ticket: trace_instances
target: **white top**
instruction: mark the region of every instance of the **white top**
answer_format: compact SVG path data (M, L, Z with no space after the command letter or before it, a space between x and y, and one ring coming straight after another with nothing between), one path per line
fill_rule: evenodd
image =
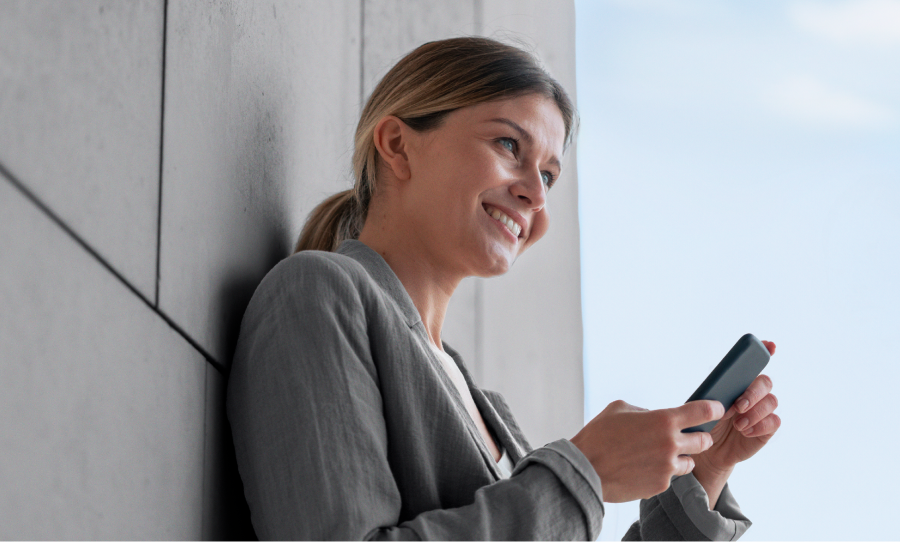
M501 477L505 479L509 478L514 467L505 447L502 450L502 454L500 460L496 463L501 473Z

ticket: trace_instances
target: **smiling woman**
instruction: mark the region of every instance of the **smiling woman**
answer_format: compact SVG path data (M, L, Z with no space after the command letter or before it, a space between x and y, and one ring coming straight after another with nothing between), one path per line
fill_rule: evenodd
M374 139L375 127L388 115L402 119L403 124L422 134L440 125L449 113L468 106L530 94L542 95L553 100L564 125L564 146L568 146L573 135L575 120L574 107L564 89L544 71L528 53L492 40L480 38L461 38L425 44L409 55L388 72L374 90L363 111L356 132L353 165L357 181L353 189L332 196L313 211L298 241L295 251L311 249L335 250L343 240L357 238L362 227L376 183L376 158L378 154ZM515 151L518 137L523 138L527 136L519 126L506 119L512 129L507 133L511 152ZM554 165L559 170L558 160Z
M652 496L630 536L735 538L747 524L725 485L735 454L705 452L714 442L708 433L681 434L682 429L723 417L721 405L706 400L654 413L615 402L570 440L564 438L533 451L500 394L478 388L459 355L440 339L449 299L463 277L502 275L522 252L540 239L549 227L547 199L575 125L574 107L563 89L527 53L487 38L457 38L423 45L401 60L373 91L357 128L354 165L357 181L353 189L330 197L312 212L298 242L296 254L278 264L260 284L245 314L229 381L228 408L239 467L255 530L261 538L344 539L596 539L603 519L603 499L614 502ZM765 381L746 392L760 443L777 428ZM729 450L746 438L732 430L715 448ZM697 477L688 474L695 466L690 454L697 454Z

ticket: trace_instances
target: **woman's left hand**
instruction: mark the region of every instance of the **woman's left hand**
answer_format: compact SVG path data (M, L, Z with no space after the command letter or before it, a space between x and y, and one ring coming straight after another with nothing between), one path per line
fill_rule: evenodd
M778 405L777 398L771 393L772 381L767 375L760 375L736 401L710 433L713 438L714 444L704 452L693 456L697 465L721 473L729 472L739 462L745 461L754 455L770 440L781 424L780 418L774 412ZM775 344L768 341L762 341L771 354L775 353Z

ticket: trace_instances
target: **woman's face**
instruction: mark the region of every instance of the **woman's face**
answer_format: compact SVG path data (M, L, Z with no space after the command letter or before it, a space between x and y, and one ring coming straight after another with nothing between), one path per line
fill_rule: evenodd
M547 192L560 173L565 131L562 116L554 100L534 94L462 108L449 114L439 128L423 133L412 132L411 143L408 149L409 179L400 183L410 183L400 191L404 214L412 219L409 232L419 245L443 266L457 268L466 275L489 276L506 272L518 255L542 237L548 228Z

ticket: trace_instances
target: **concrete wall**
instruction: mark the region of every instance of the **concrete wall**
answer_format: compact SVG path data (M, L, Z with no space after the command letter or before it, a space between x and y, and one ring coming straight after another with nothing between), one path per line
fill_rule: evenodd
M349 186L351 137L364 97L394 61L423 41L479 33L529 43L563 84L574 94L574 7L568 2L473 0L458 2L379 0L328 1L86 0L71 4L50 0L0 0L0 305L0 448L0 538L225 538L250 536L223 408L225 378L242 312L257 283L273 264L287 255L308 211L326 195ZM534 445L574 434L581 426L583 407L577 208L574 151L565 160L566 173L551 194L551 232L503 278L465 281L454 300L444 337L465 355L479 383L504 393Z

